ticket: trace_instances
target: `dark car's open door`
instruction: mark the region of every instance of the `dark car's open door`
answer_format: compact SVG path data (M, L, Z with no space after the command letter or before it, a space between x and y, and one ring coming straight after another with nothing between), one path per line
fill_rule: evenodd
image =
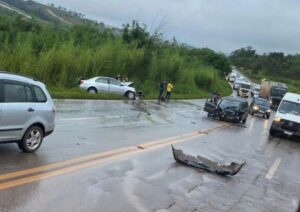
M216 108L216 104L215 104L208 100L206 100L204 108L204 112L205 111L209 113L213 113L212 114L215 112Z

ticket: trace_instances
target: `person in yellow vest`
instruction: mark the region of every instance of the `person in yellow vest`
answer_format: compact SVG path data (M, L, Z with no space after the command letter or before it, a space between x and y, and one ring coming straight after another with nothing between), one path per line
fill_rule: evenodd
M173 90L174 87L172 83L170 81L167 85L166 102L167 101L169 101L171 96L171 94Z

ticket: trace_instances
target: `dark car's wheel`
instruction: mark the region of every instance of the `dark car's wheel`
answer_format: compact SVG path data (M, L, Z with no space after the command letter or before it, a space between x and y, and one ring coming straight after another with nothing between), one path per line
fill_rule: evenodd
M136 96L134 92L130 91L129 90L126 94L127 98L131 100L134 100Z
M24 152L29 153L35 152L41 145L42 143L44 134L42 129L38 126L32 126L27 130L22 139L18 144L19 148Z
M88 88L87 92L93 94L97 93L97 89L93 87L89 87L91 88Z

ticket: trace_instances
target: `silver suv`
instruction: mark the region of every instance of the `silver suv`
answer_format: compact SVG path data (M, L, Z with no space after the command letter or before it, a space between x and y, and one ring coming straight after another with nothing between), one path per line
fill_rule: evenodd
M17 143L20 149L25 152L35 152L41 145L44 137L52 133L55 126L55 112L56 110L53 102L44 84L36 80L36 79L8 72L0 71L0 143Z

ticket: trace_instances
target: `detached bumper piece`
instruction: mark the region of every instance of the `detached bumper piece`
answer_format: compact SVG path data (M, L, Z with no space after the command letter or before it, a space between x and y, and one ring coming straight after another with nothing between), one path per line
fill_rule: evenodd
M237 174L241 169L245 163L240 164L233 162L227 165L228 164L220 164L203 157L199 156L199 155L195 157L195 156L184 154L182 150L178 149L175 149L172 145L173 156L176 161L184 165L196 168L205 170L209 172L217 174L227 176L225 175L230 175L232 176Z

